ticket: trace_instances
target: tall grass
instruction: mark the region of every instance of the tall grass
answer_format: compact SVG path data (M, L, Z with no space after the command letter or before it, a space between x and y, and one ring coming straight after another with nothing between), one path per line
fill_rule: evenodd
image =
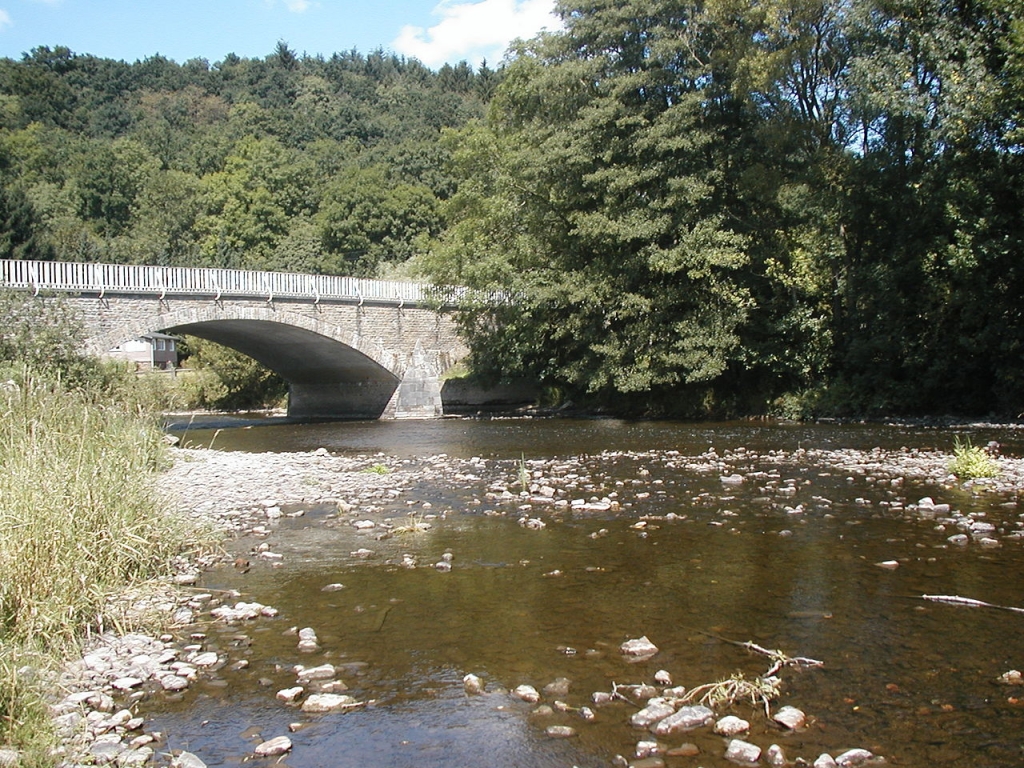
M0 384L0 744L27 740L25 724L33 721L32 713L39 707L29 677L16 671L29 660L35 665L40 655L56 659L69 652L87 632L108 628L114 620L108 598L127 587L166 573L173 559L191 538L188 523L168 512L153 487L155 471L166 458L156 422L128 409L99 402L83 390L68 390L58 383L37 381L26 375L17 383ZM27 726L30 733L41 729Z

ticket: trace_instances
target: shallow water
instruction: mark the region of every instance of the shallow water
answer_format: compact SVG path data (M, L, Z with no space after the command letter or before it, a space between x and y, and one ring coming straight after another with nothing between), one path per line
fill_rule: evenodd
M650 682L662 668L688 689L741 671L750 678L766 671L767 660L736 645L745 641L824 661L822 669L784 670L781 704L792 704L808 713L812 724L800 733L783 733L748 703L729 710L753 723L747 740L764 747L778 742L792 759L864 746L896 765L1002 766L1022 764L1024 691L995 682L1003 672L1024 666L1024 614L923 602L922 594L960 595L1012 606L1024 604L1021 542L1007 538L999 549L951 546L933 521L910 520L881 503L930 497L1016 529L1019 511L1012 500L917 484L894 487L820 466L750 465L766 475L738 486L724 486L717 476L689 471L666 452L694 455L706 450L887 447L950 448L952 432L917 428L824 427L730 424L695 426L611 421L446 420L295 425L278 423L214 431L191 429L186 439L228 450L315 450L410 458L442 453L489 460L479 480L456 485L420 482L393 505L396 519L429 501L432 529L380 541L332 516L334 509L309 509L303 518L283 518L269 540L283 557L278 567L257 560L246 574L225 567L206 574L203 589L239 589L245 599L276 606L281 616L232 627L209 627L206 645L251 664L194 687L179 700L148 702L151 727L168 732L168 749L188 748L213 766L241 763L260 740L287 733L288 723L304 723L285 762L292 766L605 766L649 735L628 726L635 708L623 702L597 709L593 723L570 711L541 717L502 691L527 682L538 689L561 676L573 681L566 704L591 707L591 694L619 684ZM513 477L519 458L550 474L555 456L579 477L579 495L619 493L620 514L529 510L548 523L542 531L518 526L518 511L483 497L490 480ZM274 693L294 684L293 664L340 666L351 695L371 705L348 714L306 715L275 700ZM703 729L663 741L670 747L689 741L702 750L698 757L667 758L668 766L725 766L723 739ZM643 634L661 649L650 661L629 664L617 650L623 641ZM315 628L323 651L301 655L289 627ZM1013 432L970 431L975 444L999 439L1008 453L1018 450ZM490 693L469 698L461 687L468 671L485 678ZM548 724L572 724L578 737L556 741L543 733ZM447 550L454 556L450 574L431 568ZM773 490L788 479L795 491L781 498ZM417 557L420 568L401 568L403 554ZM376 552L366 560L349 554L362 547ZM237 541L242 553L263 540ZM875 564L899 560L895 571ZM344 590L320 591L338 581ZM804 503L802 515L786 511Z

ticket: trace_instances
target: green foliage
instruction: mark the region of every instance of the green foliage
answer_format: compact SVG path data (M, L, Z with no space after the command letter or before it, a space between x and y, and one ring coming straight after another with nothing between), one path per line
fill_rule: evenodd
M36 670L50 666L49 659L4 639L0 639L0 745L14 745L21 750L19 765L42 768L53 765L52 745L56 740L53 724L42 688L41 674L25 674L26 667Z
M983 448L973 445L969 439L962 441L957 437L954 445L953 458L949 464L949 471L962 481L996 477L1000 472L998 464L988 452Z
M181 376L181 384L193 406L218 410L248 410L282 406L287 395L287 384L280 377L251 358L232 349L198 337L187 336L183 345L187 355L184 362L186 369Z
M567 34L543 39L511 65L497 93L487 125L472 125L454 139L462 184L447 206L452 225L428 266L440 280L467 283L479 289L511 291L515 305L481 303L466 307L464 325L473 343L475 367L499 376L526 375L548 384L594 395L643 393L716 379L737 359L740 332L749 308L749 292L737 278L748 260L746 239L731 228L714 204L721 184L719 149L723 127L699 107L709 95L699 84L708 72L701 64L680 61L667 5L664 23L635 38L637 20L609 6L570 16Z
M6 378L21 378L26 371L50 380L59 380L71 388L85 388L96 384L103 377L102 368L98 361L82 357L79 350L84 337L79 321L66 304L55 298L33 298L19 292L0 290L0 366Z

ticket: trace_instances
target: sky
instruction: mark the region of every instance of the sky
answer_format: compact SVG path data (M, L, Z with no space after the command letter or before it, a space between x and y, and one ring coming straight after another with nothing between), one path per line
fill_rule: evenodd
M477 67L485 59L492 67L501 61L511 40L531 38L543 29L558 30L560 21L553 15L554 0L0 0L0 57L16 58L38 46L66 46L76 53L132 62L159 54L180 63L199 57L214 65L230 53L249 58L263 58L273 53L280 40L298 54L323 55L355 50L365 54L379 48L419 60L434 70L446 63L455 64L464 60Z

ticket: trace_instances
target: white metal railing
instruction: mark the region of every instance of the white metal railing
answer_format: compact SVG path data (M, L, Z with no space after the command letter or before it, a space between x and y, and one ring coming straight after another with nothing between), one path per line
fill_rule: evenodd
M260 297L271 301L275 298L306 298L318 303L322 300L347 300L398 305L419 304L430 300L452 303L462 295L462 288L440 288L424 283L390 280L375 280L338 276L225 269L19 260L0 260L0 287L29 290L94 293L102 297L107 294L140 294L160 296L183 295L222 297Z

